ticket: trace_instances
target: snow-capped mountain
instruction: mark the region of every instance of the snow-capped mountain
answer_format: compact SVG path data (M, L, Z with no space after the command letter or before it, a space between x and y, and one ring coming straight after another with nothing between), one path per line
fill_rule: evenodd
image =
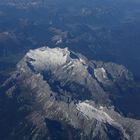
M112 93L117 96L121 93L123 93L123 88L129 84L127 83L133 83L133 75L123 66L111 63L106 63L94 61L90 61L80 54L77 54L67 49L69 48L55 48L43 47L34 50L30 50L17 65L17 69L9 79L4 84L1 88L2 93L1 98L5 99L4 103L0 105L1 110L4 110L5 118L2 124L3 124L12 126L6 132L3 128L4 135L1 138L8 140L8 139L33 140L56 140L60 139L77 140L115 140L136 140L140 139L140 121L133 118L125 117L122 111L120 114L117 110L121 111L121 107L117 106L112 98ZM9 119L9 114L14 117ZM121 85L122 82L126 84Z

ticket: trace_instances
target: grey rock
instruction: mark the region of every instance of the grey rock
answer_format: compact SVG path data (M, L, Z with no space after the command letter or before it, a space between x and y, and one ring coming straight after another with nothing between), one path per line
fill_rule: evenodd
M67 49L63 49L57 48L51 49L47 47L29 51L21 61L17 65L17 69L13 75L5 82L1 88L1 90L5 99L5 105L7 109L5 121L10 113L9 110L13 104L13 114L18 116L16 120L12 118L14 123L3 139L38 140L53 140L61 138L61 139L90 140L107 140L111 139L124 140L140 140L140 120L138 120L126 117L116 111L116 107L113 103L108 90L112 88L116 90L115 95L120 89L115 85L121 81L128 83L129 81L133 82L133 75L123 66L111 63L106 63L88 60L83 56L74 53L75 57L71 57L71 52ZM118 85L122 88L123 85Z

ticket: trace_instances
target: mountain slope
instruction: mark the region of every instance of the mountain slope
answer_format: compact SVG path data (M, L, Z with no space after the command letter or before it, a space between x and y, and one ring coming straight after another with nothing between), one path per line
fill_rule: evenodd
M131 83L133 83L133 76L125 67L111 63L106 63L88 60L83 56L70 51L66 48L62 49L56 48L51 49L47 47L43 47L34 50L30 50L25 56L17 65L17 69L9 79L5 82L1 88L1 96L0 107L2 111L0 118L4 118L0 126L6 126L0 129L3 132L0 137L5 140L11 139L28 140L57 140L61 139L76 140L92 140L90 139L103 140L113 139L122 140L126 139L129 140L136 140L140 139L140 122L139 120L128 118L115 110L121 110L121 108L115 104L111 93L113 92L114 96L118 96L122 94L128 95L130 93L125 93L123 89L127 87Z

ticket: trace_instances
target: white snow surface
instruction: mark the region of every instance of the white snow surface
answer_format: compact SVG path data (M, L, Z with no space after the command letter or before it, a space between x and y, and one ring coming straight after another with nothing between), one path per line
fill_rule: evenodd
M90 103L84 102L80 102L79 104L78 102L76 109L77 107L77 111L78 109L86 118L90 120L95 119L101 122L105 123L114 124L114 120L104 111L104 107L100 106L99 108L93 107L95 106L88 104Z
M61 49L63 48L57 48L41 47L43 48L34 49L36 50L31 50L27 53L25 57L26 59L35 69L40 71L45 70L50 70L54 72L55 72L61 69L62 67L63 71L63 72L71 69L71 73L72 72L81 76L87 75L87 67L85 65L85 61L81 58L80 57L75 59L71 58L70 55L71 52L67 48Z
M31 61L31 63L35 68L40 70L49 69L55 68L62 65L66 63L69 58L69 55L70 53L67 48L63 49L59 48L52 48L54 49L47 47L41 47L43 48L34 49L36 50L31 50L27 53L26 57L29 58L33 59L33 61Z
M99 68L94 69L94 74L97 79L99 82L103 82L103 81L108 79L106 71L103 67Z

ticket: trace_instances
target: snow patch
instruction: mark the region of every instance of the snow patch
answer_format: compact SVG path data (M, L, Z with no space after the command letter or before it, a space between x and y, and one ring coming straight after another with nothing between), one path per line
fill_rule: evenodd
M38 49L32 50L31 50L27 53L26 57L32 59L30 62L36 69L42 70L47 69L51 69L62 65L67 62L67 61L69 57L69 53L70 53L67 48L63 49L59 48L54 48L52 49L47 47L43 47Z
M90 119L95 119L101 122L112 124L114 123L114 120L104 111L104 107L100 106L99 109L98 109L86 102L81 102L76 105L77 110L79 110L86 118L92 120Z
M103 81L108 79L106 71L102 66L102 68L98 68L94 69L94 74L97 79L99 82L103 82Z
M43 48L34 49L36 50L31 50L27 53L25 57L27 62L32 65L34 69L39 71L43 71L50 70L54 72L54 71L63 69L62 70L67 72L72 73L72 72L79 75L80 77L88 74L87 69L87 67L84 60L78 56L77 58L71 58L70 52L67 48L61 49L62 48L57 48L41 47Z
M61 37L60 39L56 41L56 45L57 45L63 42Z
M77 110L79 111L89 120L95 119L101 122L106 123L107 123L114 126L120 130L123 134L126 139L129 140L130 138L128 134L127 135L126 131L121 124L116 121L105 111L106 109L105 107L101 106L99 108L95 107L94 106L89 104L89 101L83 101L85 102L81 102L76 105Z

